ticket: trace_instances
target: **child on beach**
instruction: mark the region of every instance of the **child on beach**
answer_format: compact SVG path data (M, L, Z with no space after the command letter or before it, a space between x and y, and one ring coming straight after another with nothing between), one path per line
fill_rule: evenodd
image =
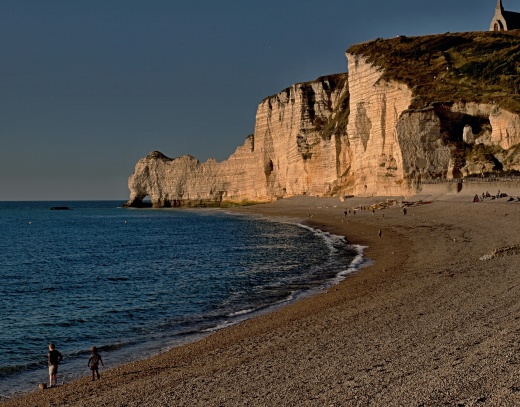
M48 347L49 351L47 357L48 361L49 373L49 386L52 387L57 386L57 380L58 366L62 359L62 355L59 351L55 349L55 344L51 343Z
M90 367L92 374L92 382L93 380L94 382L96 374L98 380L100 379L100 375L98 370L99 368L99 364L100 362L103 367L104 365L102 359L95 346L91 346L91 355L88 362L88 366Z

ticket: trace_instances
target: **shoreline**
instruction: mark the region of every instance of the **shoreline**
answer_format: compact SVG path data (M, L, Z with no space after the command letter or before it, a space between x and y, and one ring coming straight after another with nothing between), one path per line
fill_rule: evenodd
M319 268L322 272L303 277L303 273L295 277L297 281L296 286L284 292L285 296L275 298L271 297L273 302L269 304L243 303L243 308L239 308L229 313L219 310L218 316L213 315L213 320L197 325L190 324L189 328L173 330L142 340L125 335L121 336L113 342L106 345L98 345L98 349L108 361L111 368L146 359L166 352L184 344L196 341L214 332L239 323L247 319L275 311L304 297L314 295L335 283L339 276L345 268L338 268L345 264L342 248L347 244L341 236L324 234L319 230L291 220L285 221L262 216L244 215L235 212L210 210L217 216L222 216L246 219L251 219L274 224L286 224L311 234L318 240L325 242L326 247L319 252L326 253L336 245L341 255L329 253L330 262L320 263ZM5 376L0 382L1 391L0 401L18 397L33 392L40 382L46 381L46 373L41 367L26 369L20 369L17 374ZM60 384L73 382L85 376L84 364L86 353L64 351L65 363L60 366ZM179 209L165 209L173 213ZM204 315L214 314L218 311L213 311Z
M102 372L102 381L93 383L85 378L54 389L21 396L0 403L7 406L67 405L74 406L109 405L115 406L198 405L416 405L463 404L510 405L520 402L520 377L518 353L520 296L520 256L514 251L483 261L478 259L498 249L520 244L519 225L520 203L496 202L471 203L458 196L435 200L430 204L410 208L406 216L398 206L374 212L364 211L344 217L343 208L356 204L369 205L385 198L353 198L341 203L338 199L301 197L282 200L270 204L239 208L237 212L296 218L313 227L347 237L348 242L365 246L365 257L375 262L321 293L286 306L277 311L250 319L155 357Z
M271 313L303 299L317 295L344 280L351 273L362 267L363 259L363 253L361 248L347 243L343 236L325 233L318 228L307 225L298 218L292 218L280 219L279 217L256 215L241 212L240 208L225 209L219 210L211 207L210 211L225 212L231 216L238 216L251 218L283 224L289 224L306 230L317 236L326 243L330 250L336 245L343 247L347 244L349 253L352 257L346 268L337 270L335 274L326 278L320 282L308 283L309 287L300 289L286 297L273 303L256 308L247 307L229 315L229 319L212 326L189 333L172 333L168 340L164 339L156 342L143 344L135 344L131 343L125 346L124 355L108 353L104 345L99 349L109 361L111 368L118 367L155 357L183 345L198 341L207 336L221 330L259 316ZM7 377L6 379L12 383L3 383L6 389L10 389L11 393L0 393L0 402L22 397L33 392L40 382L34 380L36 371L23 371L20 378ZM67 358L67 366L60 366L60 379L61 385L79 380L85 377L84 370L84 356L80 359L73 359ZM136 358L135 347L142 347L142 356ZM44 380L46 376L41 367L38 370L40 379ZM165 210L174 211L179 209L168 208ZM21 387L18 383L24 383L25 387ZM18 389L13 392L14 384ZM133 358L127 354L135 354ZM113 346L119 347L119 343Z

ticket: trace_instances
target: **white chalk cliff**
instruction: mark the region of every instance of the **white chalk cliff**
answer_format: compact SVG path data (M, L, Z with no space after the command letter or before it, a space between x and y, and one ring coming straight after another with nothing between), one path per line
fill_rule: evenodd
M417 191L421 183L433 179L457 177L483 173L497 164L481 157L459 161L452 141L501 147L503 153L497 155L504 169L520 170L520 160L511 153L520 142L520 116L492 104L467 102L433 104L422 109L411 110L412 90L404 83L383 79L381 67L371 65L365 56L347 54L349 66L348 74L326 76L312 82L296 84L262 101L258 107L254 133L226 160L220 163L212 159L202 163L189 155L173 159L154 151L138 162L129 181L130 197L127 206L139 206L147 195L155 207L219 205L224 202L265 202L284 197L306 194L316 196L377 195L408 195Z
M155 207L215 205L223 201L240 202L246 201L265 202L281 197L305 194L321 196L343 193L341 178L347 172L350 160L346 132L340 128L335 128L336 121L332 120L344 112L343 105L348 96L348 90L346 73L321 78L313 82L294 85L278 94L267 98L261 102L257 110L255 132L226 160L220 163L211 159L203 164L189 155L171 159L158 152L153 152L138 162L134 173L129 180L130 198L128 206L138 205L147 194Z

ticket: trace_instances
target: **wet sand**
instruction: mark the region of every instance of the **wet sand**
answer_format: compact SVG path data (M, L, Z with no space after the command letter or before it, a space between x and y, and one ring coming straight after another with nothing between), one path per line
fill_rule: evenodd
M507 202L507 198L472 204L470 196L448 195L427 204L409 207L406 216L399 205L344 215L344 208L381 202L383 198L351 198L343 203L337 199L301 197L237 209L241 212L301 220L320 229L347 236L350 242L366 246L365 255L373 263L323 293L300 301L275 312L251 319L153 358L102 371L102 381L91 382L87 371L84 379L3 402L2 406L421 406L459 405L512 406L520 403L520 202Z

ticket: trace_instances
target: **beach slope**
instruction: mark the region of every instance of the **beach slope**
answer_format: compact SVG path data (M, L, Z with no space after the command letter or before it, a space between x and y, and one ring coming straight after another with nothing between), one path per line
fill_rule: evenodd
M350 198L341 203L338 199L299 197L238 209L242 213L297 220L326 231L347 236L350 242L366 246L365 255L372 263L325 292L290 305L273 313L254 318L153 358L104 371L101 381L91 382L90 377L55 388L4 401L3 406L397 406L481 405L492 406L520 405L520 202L508 202L506 198L473 203L470 198L453 195L409 206L406 215L400 205L374 210L361 210L344 215L344 209L377 203L384 198Z

